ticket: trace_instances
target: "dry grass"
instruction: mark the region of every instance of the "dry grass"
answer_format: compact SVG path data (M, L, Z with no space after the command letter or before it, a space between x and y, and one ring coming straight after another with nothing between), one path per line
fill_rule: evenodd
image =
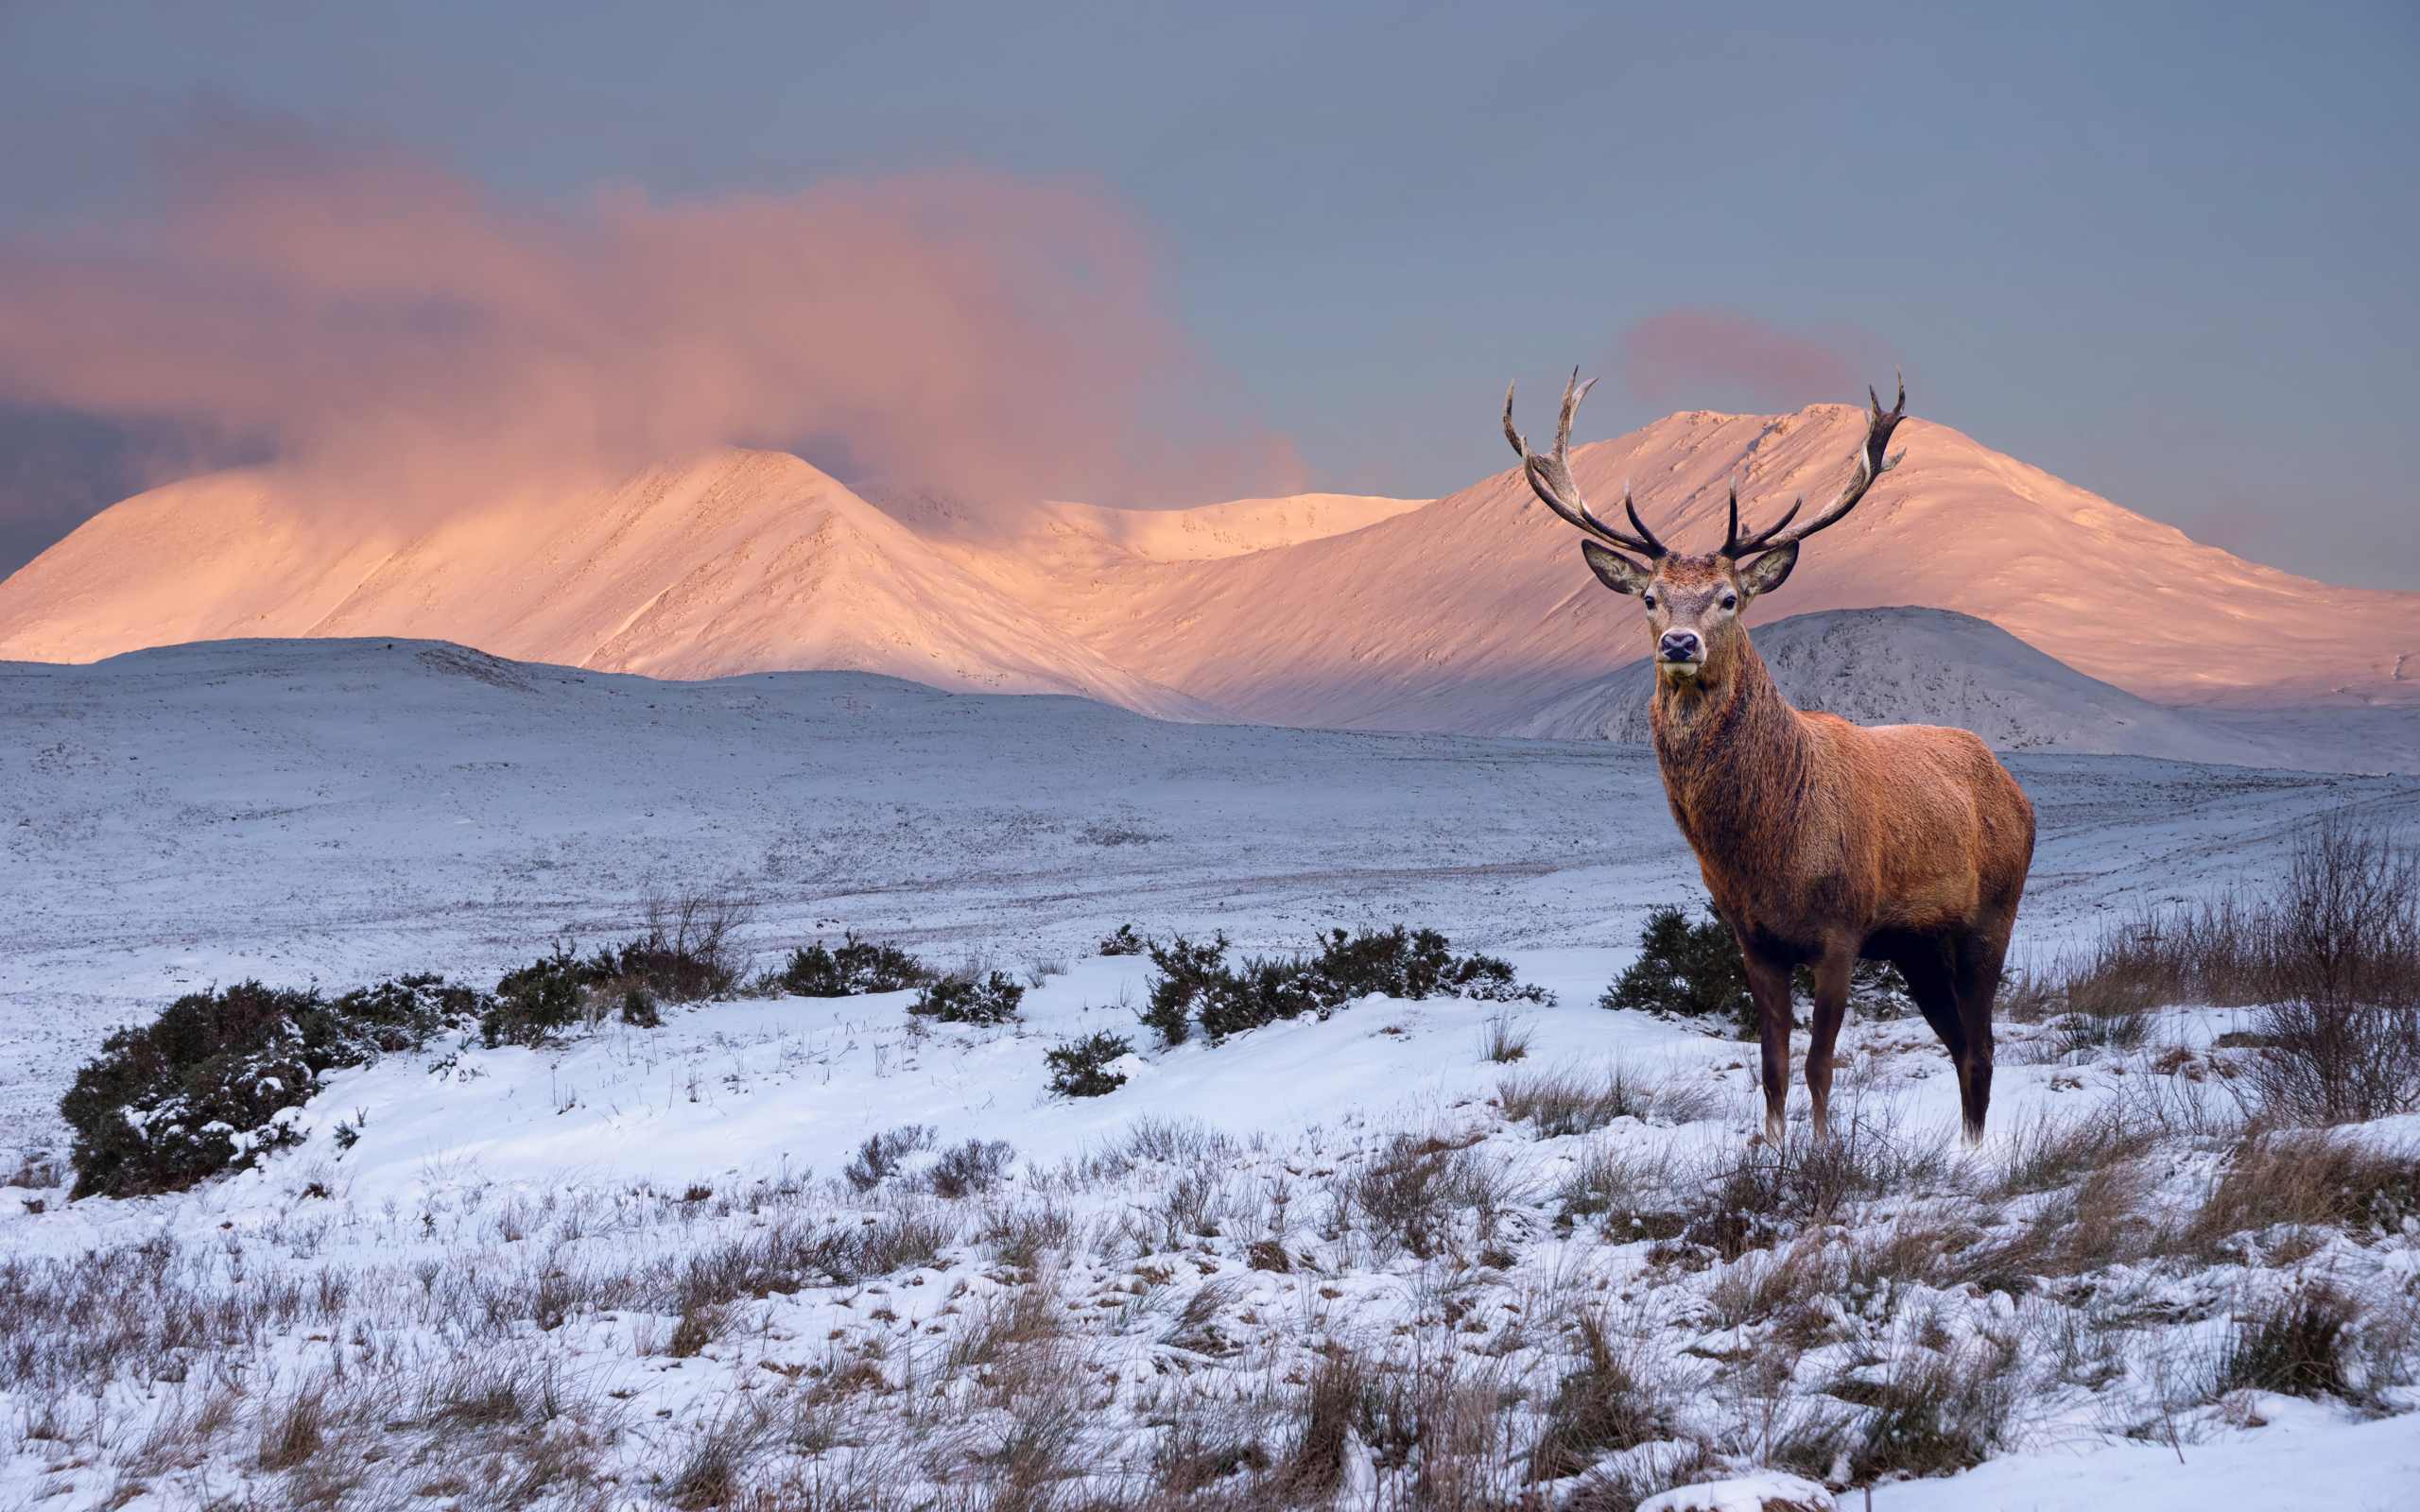
M1900 1129L1847 1106L1834 1140L1737 1148L1615 1121L1667 1098L1628 1076L1507 1074L1495 1123L1474 1103L1440 1109L1434 1132L1347 1124L1286 1148L1163 1121L1060 1164L942 1195L920 1162L930 1138L878 1140L860 1179L647 1190L600 1199L505 1197L424 1248L416 1211L340 1220L395 1227L409 1258L326 1246L338 1201L303 1204L284 1236L242 1232L245 1255L165 1238L65 1261L0 1258L0 1392L51 1405L6 1425L45 1455L104 1458L116 1485L184 1486L204 1467L247 1505L666 1505L1274 1512L1342 1503L1504 1512L1533 1505L1627 1509L1650 1490L1755 1463L1849 1485L1961 1469L2098 1395L2113 1421L2174 1426L2232 1390L2294 1391L2398 1407L2420 1359L2420 1298L2395 1289L2389 1236L2420 1212L2420 1160L2346 1133L2274 1130L2221 1145L2201 1113L2105 1112L2018 1126L1989 1166L1964 1161L1936 1127ZM232 1381L220 1366L295 1349L345 1368ZM100 1428L102 1387L159 1403L140 1432ZM2186 1082L2131 1072L2115 1086Z
M1572 1070L1509 1074L1498 1082L1495 1101L1509 1122L1527 1123L1537 1139L1560 1138L1597 1131L1623 1116L1644 1120L1653 1105L1653 1091L1617 1065L1597 1074Z
M2221 1393L2246 1388L2299 1397L2360 1400L2352 1379L2351 1344L2357 1310L2348 1298L2325 1285L2298 1287L2292 1294L2249 1316L2238 1319L2220 1361L2216 1388Z
M2336 1228L2354 1233L2397 1233L2407 1219L2420 1217L2420 1152L2408 1147L2385 1148L2333 1132L2288 1132L2252 1135L2243 1142L2187 1228L2187 1242L2211 1250L2239 1234L2256 1233L2281 1226Z
M1480 1036L1480 1054L1483 1060L1497 1064L1512 1064L1527 1057L1533 1032L1526 1021L1516 1020L1508 1011L1498 1010L1483 1022Z
M2047 1016L2050 1005L2090 1018L2121 1020L2165 1005L2190 1003L2240 1006L2290 1004L2327 1010L2420 1005L2420 856L2392 833L2331 814L2297 835L2286 877L2266 895L2225 894L2197 905L2144 912L2111 922L2091 940L2059 957L2006 1007L2012 1017Z

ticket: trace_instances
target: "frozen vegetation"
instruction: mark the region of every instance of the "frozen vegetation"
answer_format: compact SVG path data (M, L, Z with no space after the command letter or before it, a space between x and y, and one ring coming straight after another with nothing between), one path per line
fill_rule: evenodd
M1700 899L1646 755L1596 746L1162 725L1074 700L953 697L874 678L820 675L680 685L497 662L447 646L367 642L196 646L87 668L0 667L0 990L14 1063L0 1156L0 1506L1576 1507L1781 1504L1883 1507L2396 1507L2420 1473L2420 1055L2411 1019L2410 888L2371 838L2420 817L2420 783L2092 758L2015 758L2045 827L2003 1017L1992 1132L1962 1147L1948 1066L1928 1028L1877 995L1844 1036L1834 1143L1755 1143L1751 1059L1725 1013L1604 1006L1656 908ZM129 1099L144 1140L189 1128L231 1170L80 1197L59 1103L111 1031L255 978L284 1069L220 1061L211 1080L163 1066ZM261 1127L216 1130L182 1097L233 1087ZM1224 935L1219 979L1172 996L1196 951ZM417 971L448 978L351 1002L342 994Z

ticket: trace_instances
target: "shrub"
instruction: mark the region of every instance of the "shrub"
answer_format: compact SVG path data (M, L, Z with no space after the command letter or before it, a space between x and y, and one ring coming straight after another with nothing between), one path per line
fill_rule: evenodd
M1150 941L1140 935L1132 923L1123 923L1098 942L1096 954L1101 956L1129 956L1144 954L1150 950Z
M1027 988L1004 973L994 971L979 983L971 977L950 976L928 982L908 1010L912 1015L934 1018L939 1022L998 1024L1013 1018Z
M2323 1009L2407 1006L2420 1002L2420 858L2387 832L2331 814L2299 834L2284 879L2271 894L2247 898L2230 893L2190 907L2147 911L2107 924L2096 939L2054 963L2053 988L2070 1009L2096 1014L2134 1012L2180 1002L2242 1006L2299 1002Z
M581 1021L588 988L603 980L594 962L581 960L564 941L549 954L502 976L493 998L486 1005L479 1021L480 1039L486 1045L536 1045Z
M796 996L837 997L915 988L933 981L938 974L908 952L890 944L871 942L849 931L838 948L830 950L821 942L793 951L786 968L774 980L781 989Z
M656 999L644 987L631 987L624 991L619 1012L621 1021L626 1024L637 1027L652 1028L661 1027L663 1022Z
M934 1132L928 1125L907 1125L869 1137L861 1145L857 1154L842 1171L843 1178L858 1193L869 1193L895 1173L908 1155L932 1147Z
M116 1031L82 1069L60 1108L74 1131L75 1195L128 1195L181 1190L269 1150L299 1143L302 1137L281 1115L309 1100L325 1073L419 1046L477 1014L480 995L434 976L413 975L323 1001L316 991L269 988L255 981L180 997L150 1024Z
M2278 1305L2236 1324L2221 1360L2217 1382L2220 1393L2244 1388L2306 1398L2333 1397L2349 1400L2357 1396L2348 1377L2347 1355L2355 1309L2347 1299L2323 1284L2300 1289Z
M2253 1105L2269 1122L2310 1125L2365 1122L2420 1108L2420 1005L2383 1006L2303 1000L2263 1007L2253 1016L2259 1047L2245 1069Z
M926 1177L935 1194L949 1200L989 1192L1003 1179L1014 1151L1007 1142L970 1140L939 1155Z
M1409 931L1398 926L1356 934L1338 928L1320 937L1318 951L1306 956L1255 956L1230 967L1224 935L1201 944L1180 936L1148 949L1160 973L1151 984L1150 1004L1138 1017L1169 1046L1184 1041L1196 1022L1214 1041L1268 1023L1309 1015L1322 1019L1360 997L1374 994L1415 999L1446 994L1494 1001L1551 1001L1543 988L1517 984L1508 962L1479 954L1455 955L1446 937L1431 930Z
M1198 1018L1201 1028L1213 1043L1247 1030L1308 1015L1323 1020L1351 999L1336 981L1322 974L1312 963L1294 958L1254 957L1212 978L1203 990Z
M1640 934L1640 955L1599 1000L1606 1009L1634 1009L1669 1018L1710 1019L1725 1022L1741 1039L1756 1039L1761 1026L1735 935L1718 916L1695 923L1677 906L1654 909ZM1860 959L1853 965L1848 1001L1852 1013L1880 1019L1900 1018L1911 1010L1912 1003L1897 969L1886 962ZM1813 996L1812 973L1803 966L1792 974L1793 990L1800 997Z
M587 965L594 982L643 988L664 1001L695 1002L730 994L738 979L735 935L746 910L735 901L699 894L687 894L675 899L653 899L648 905L647 933L615 946L600 950Z
M1374 994L1418 1000L1436 995L1454 995L1491 1001L1543 1001L1543 988L1518 987L1509 962L1482 954L1453 955L1448 939L1431 928L1409 932L1398 924L1385 931L1365 931L1351 936L1341 928L1329 932L1308 966L1343 1002Z
M1599 998L1602 1008L1640 1010L1665 1017L1721 1020L1741 1038L1753 1038L1757 1032L1757 1016L1737 946L1729 927L1715 917L1695 923L1678 907L1662 907L1651 912L1640 936L1641 954Z
M1110 1063L1132 1052L1132 1042L1125 1037L1101 1031L1046 1051L1046 1060L1051 1070L1050 1086L1054 1092L1071 1098L1107 1095L1127 1081L1125 1074L1107 1069Z
M1150 942L1146 949L1159 973L1150 985L1147 1007L1138 1014L1139 1021L1158 1034L1163 1047L1174 1047L1189 1038L1194 1013L1212 987L1225 975L1223 956L1229 942L1222 932L1206 942L1195 943L1180 934L1165 944Z

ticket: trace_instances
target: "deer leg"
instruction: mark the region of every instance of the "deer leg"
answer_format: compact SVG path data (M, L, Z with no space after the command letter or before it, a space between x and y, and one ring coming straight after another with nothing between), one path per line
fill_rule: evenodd
M1969 1065L1965 1031L1959 1008L1950 954L1935 941L1918 941L1893 955L1914 1002L1944 1044L1958 1073L1962 1105L1969 1086Z
M1829 1138L1828 1103L1832 1078L1834 1047L1845 1015L1856 954L1852 949L1834 945L1813 967L1814 989L1809 1048L1805 1073L1810 1094L1812 1131L1817 1139Z
M1747 955L1744 962L1751 991L1758 1012L1762 1082L1766 1105L1765 1136L1771 1143L1779 1143L1784 1136L1784 1118L1789 1065L1789 1041L1793 1022L1789 966L1776 966Z
M1980 1141L1987 1116L1993 1074L1994 1050L1992 1014L2007 945L2005 930L1988 934L1975 934L1962 938L1957 946L1954 985L1963 1045L1959 1057L1964 1137L1970 1145Z

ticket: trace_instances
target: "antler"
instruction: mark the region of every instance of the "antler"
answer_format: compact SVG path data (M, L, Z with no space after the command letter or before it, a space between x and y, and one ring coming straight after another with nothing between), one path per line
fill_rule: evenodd
M1575 368L1562 401L1554 450L1545 458L1530 452L1513 421L1514 387L1509 384L1503 419L1505 437L1522 459L1524 472L1538 498L1568 524L1603 541L1659 560L1669 552L1642 524L1626 486L1623 494L1623 508L1636 534L1627 534L1606 524L1590 510L1570 472L1568 462L1569 436L1576 409L1596 380L1582 385Z
M1888 440L1904 416L1905 393L1903 373L1899 378L1894 407L1887 413L1880 408L1878 395L1869 387L1868 432L1858 457L1859 472L1825 511L1795 531L1782 531L1804 505L1803 497L1771 525L1743 538L1739 532L1737 485L1731 491L1728 535L1720 555L1734 559L1793 544L1837 523L1858 505L1879 474L1896 466L1905 453L1886 455Z

